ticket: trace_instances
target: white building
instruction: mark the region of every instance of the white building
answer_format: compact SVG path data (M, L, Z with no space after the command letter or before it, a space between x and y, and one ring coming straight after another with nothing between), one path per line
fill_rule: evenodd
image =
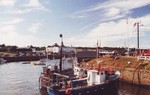
M38 54L45 54L45 50L37 50L34 48L32 48L32 52Z
M61 49L61 48L56 42L53 46L49 46L46 48L46 52L49 53L59 53ZM67 53L68 52L76 52L76 49L72 47L69 47L63 46L62 51L63 52Z

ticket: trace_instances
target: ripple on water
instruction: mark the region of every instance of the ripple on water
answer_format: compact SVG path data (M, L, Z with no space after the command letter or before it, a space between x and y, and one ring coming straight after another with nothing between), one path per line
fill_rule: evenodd
M1 84L0 89L0 95L40 95L39 92L39 86L38 81L42 68L43 67L38 66L34 66L30 64L22 64L19 62L14 62L16 63L11 63L0 65L0 86Z

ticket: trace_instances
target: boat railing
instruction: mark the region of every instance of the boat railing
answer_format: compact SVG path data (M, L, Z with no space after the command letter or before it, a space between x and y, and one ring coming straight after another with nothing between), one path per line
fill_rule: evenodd
M52 83L52 79L48 78L50 77L40 76L40 81L38 82L41 82L42 86L46 87L50 87L51 83Z

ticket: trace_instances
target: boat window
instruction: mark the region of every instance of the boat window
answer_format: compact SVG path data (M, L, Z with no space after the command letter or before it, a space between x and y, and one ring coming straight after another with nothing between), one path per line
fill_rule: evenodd
M97 75L99 75L99 72L97 72Z
M103 72L100 74L103 75Z
M87 72L88 71L84 70L84 73L87 74Z

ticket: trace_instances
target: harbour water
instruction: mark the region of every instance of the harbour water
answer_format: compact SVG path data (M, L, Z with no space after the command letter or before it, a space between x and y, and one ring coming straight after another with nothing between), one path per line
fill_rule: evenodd
M20 62L11 62L13 63L1 64L0 67L0 95L40 95L39 88L39 77L41 73L42 69L42 65L37 66L30 64L23 64ZM126 83L119 82L118 87L118 91L115 92L115 95L149 95L150 91L150 89L134 85L133 85ZM108 95L114 95L109 90L107 94ZM106 95L105 93L104 95Z
M15 62L17 63L12 62L14 63L2 64L0 66L0 95L40 95L39 92L39 86L38 82L39 76L41 72L42 68L41 66L35 66L31 64L23 64L20 62Z

